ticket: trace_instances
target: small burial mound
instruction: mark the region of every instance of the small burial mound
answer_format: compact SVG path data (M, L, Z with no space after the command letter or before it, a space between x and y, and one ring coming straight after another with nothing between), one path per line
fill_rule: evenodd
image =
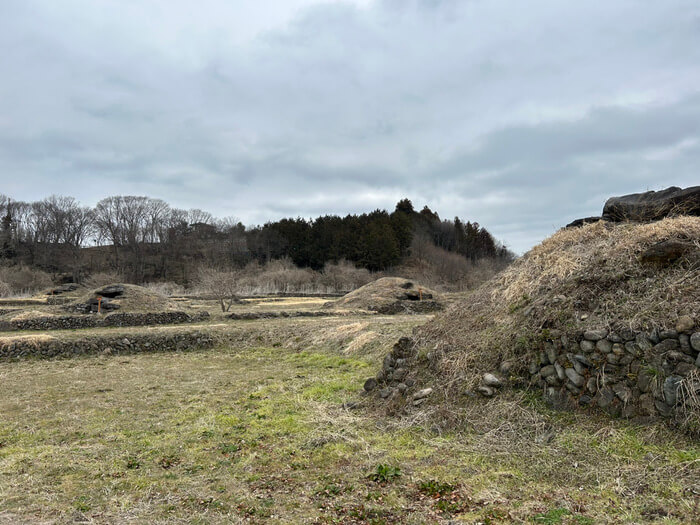
M118 283L106 286L93 290L75 303L66 307L71 311L83 313L96 313L98 310L103 313L119 310L123 312L159 312L177 309L179 307L164 296L143 287L135 285Z
M385 277L367 284L349 293L336 301L326 303L325 307L336 309L368 310L383 314L409 314L433 312L443 309L444 305L439 295L431 289L409 280L396 277Z
M700 217L682 216L649 223L613 223L600 221L558 231L464 300L454 304L417 331L412 339L401 341L386 359L378 377L367 381L366 390L380 389L383 397L402 396L416 403L414 391L407 387L407 379L422 378L444 394L444 400L468 399L476 396L491 397L509 386L525 386L541 391L547 400L558 406L597 407L613 415L641 418L673 417L697 434L700 430Z

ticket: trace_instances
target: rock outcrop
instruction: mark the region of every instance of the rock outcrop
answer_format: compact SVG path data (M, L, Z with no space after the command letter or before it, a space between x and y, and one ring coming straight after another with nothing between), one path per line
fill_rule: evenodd
M650 221L659 220L669 216L687 215L700 216L700 185L683 189L676 187L670 187L664 190L632 194L610 198L605 203L602 216L603 220L618 222L629 220L636 221Z
M604 205L602 215L598 217L589 217L575 220L566 225L567 228L580 226L601 220L612 222L634 221L645 222L660 220L666 217L685 215L692 216L700 216L700 185L688 188L670 187L664 190L644 192L609 198Z

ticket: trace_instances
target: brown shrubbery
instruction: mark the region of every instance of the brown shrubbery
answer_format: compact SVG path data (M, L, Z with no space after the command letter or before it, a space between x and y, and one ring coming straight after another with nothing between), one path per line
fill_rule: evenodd
M5 297L12 296L27 295L32 294L44 288L51 286L52 280L49 274L40 270L33 269L26 266L0 266L0 296Z
M364 269L357 268L351 263L344 261L333 264L327 264L321 272L295 266L289 259L279 259L264 264L252 263L239 270L219 270L205 267L200 269L195 292L229 298L234 296L262 295L279 293L292 294L331 294L345 292L355 289L373 280L373 274Z
M98 272L91 275L82 283L88 288L98 288L115 283L127 282L127 281L124 275L118 272L111 271L109 272Z
M428 240L416 237L411 246L410 256L404 264L388 273L417 281L443 292L459 292L473 289L491 278L509 264L508 260L501 258L483 258L473 261L461 255L436 246Z

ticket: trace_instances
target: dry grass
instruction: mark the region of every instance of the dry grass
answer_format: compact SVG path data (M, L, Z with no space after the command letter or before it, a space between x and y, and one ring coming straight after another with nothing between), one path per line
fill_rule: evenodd
M543 329L556 329L572 335L588 328L621 327L643 330L673 327L680 315L690 315L700 322L700 268L697 257L700 252L700 217L680 217L649 224L612 224L600 222L573 229L563 229L530 251L498 277L488 282L464 300L454 304L419 331L416 338L419 345L431 351L431 365L445 378L444 383L475 386L482 372L496 370L501 362L507 359L514 360L520 370L526 367L536 340ZM654 243L669 239L679 239L695 244L695 252L667 267L661 268L639 263L639 255Z
M33 319L50 317L54 317L55 315L48 312L36 310L25 310L11 317L10 321L14 322L19 321L23 321Z
M374 374L391 344L428 320L429 316L349 316L201 323L196 325L57 331L52 335L62 340L129 336L136 333L198 331L214 336L222 346L208 351L79 357L70 359L0 361L0 522L41 523L314 523L487 523L516 522L571 523L688 523L697 517L700 453L697 444L661 426L638 427L594 415L552 412L531 394L510 392L485 402L466 403L449 388L436 391L429 403L399 418L385 418L384 407L361 395L363 380ZM383 483L367 478L382 466L398 467L402 475ZM40 345L51 338L38 334L0 338L0 346L29 338ZM250 302L283 311L298 299ZM433 486L451 487L445 496L429 492ZM359 410L348 410L347 402L359 403Z
M433 301L440 301L442 297L438 293L418 283L400 277L384 277L365 285L347 294L339 300L328 303L328 307L334 308L364 310L376 310L401 302L409 303L414 302L405 300L405 293L421 293L426 300L431 297Z
M28 335L21 335L0 337L0 348L5 349L16 343L21 343L25 344L28 343L35 348L38 348L45 344L50 343L57 339L53 336L42 334L32 334Z
M494 292L511 304L523 297L540 297L543 293L556 292L559 287L571 288L572 281L599 281L603 287L612 279L621 281L637 277L649 277L654 279L654 283L649 283L648 287L661 288L689 281L689 285L696 285L686 265L662 271L650 271L639 264L638 258L643 250L660 241L674 239L692 241L700 250L700 219L696 217L679 217L646 224L627 223L613 224L601 221L579 228L563 229L534 248L514 267L505 272ZM634 303L626 311L628 318L636 311ZM683 294L685 299L691 298L689 294ZM638 301L644 298L631 298ZM700 300L697 294L694 299Z
M365 358L343 356L331 347L312 352L289 348L243 348L232 346L204 352L82 358L46 361L23 361L0 364L3 393L0 404L0 521L28 523L306 523L505 523L509 522L578 523L691 523L697 516L694 500L698 485L697 467L700 456L697 446L661 427L635 428L626 423L551 412L532 399L506 396L481 404L480 412L470 412L471 423L447 434L433 428L425 414L418 411L412 422L384 419L365 409L349 410L342 403L359 400L360 382L376 367L381 355ZM400 476L379 483L368 478L383 465L400 469ZM339 333L364 334L345 323L336 327ZM435 486L450 487L444 496L429 492ZM439 402L431 410L442 410Z

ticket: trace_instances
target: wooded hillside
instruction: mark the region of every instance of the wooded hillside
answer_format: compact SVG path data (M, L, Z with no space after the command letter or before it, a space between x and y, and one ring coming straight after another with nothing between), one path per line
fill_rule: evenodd
M202 265L226 269L242 267L252 262L264 263L278 259L288 258L300 267L320 270L328 263L346 260L371 271L383 271L407 262L411 255L420 257L430 251L447 252L473 262L489 258L502 263L512 260L512 254L479 224L458 219L444 220L426 206L418 213L408 199L400 201L393 212L377 210L359 215L327 215L314 219L288 218L258 226L247 227L233 219L218 219L201 210L179 210L161 200L137 196L114 196L103 199L93 208L83 206L72 197L53 196L34 203L20 202L0 195L0 259L6 264L22 264L78 281L88 274L107 271L118 271L134 282L166 280L187 284L192 278L194 269Z

